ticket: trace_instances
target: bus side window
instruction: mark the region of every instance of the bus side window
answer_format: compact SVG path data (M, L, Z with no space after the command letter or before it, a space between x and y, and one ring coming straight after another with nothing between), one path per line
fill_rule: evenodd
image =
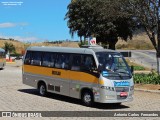
M81 55L73 55L72 61L71 70L80 71L81 63Z
M41 52L32 52L31 63L33 65L41 66Z
M47 67L54 67L55 57L56 59L56 54L54 53L48 52L46 53L47 52L43 53L42 62L42 66Z
M55 67L54 64L55 66L55 62L57 55L56 53L51 53L51 56L50 67Z
M29 64L27 65L31 64L31 52L29 51L27 51L24 62L24 64Z
M95 61L93 57L94 56L88 55L83 55L83 57L81 69L83 71L93 72L93 70L96 70L96 66Z
M60 52L56 61L55 66L57 68L68 69L69 65L69 54L62 54Z
M42 66L46 67L50 67L51 56L50 53L45 53L47 52L43 53L42 62Z

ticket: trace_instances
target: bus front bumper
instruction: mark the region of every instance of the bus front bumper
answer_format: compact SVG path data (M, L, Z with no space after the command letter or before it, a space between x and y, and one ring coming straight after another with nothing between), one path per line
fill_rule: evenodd
M127 92L127 96L121 97L120 92L110 91L104 91L106 92L102 91L101 92L101 93L97 95L94 95L94 100L95 102L104 103L116 103L129 102L133 101L133 97L134 91L131 91Z
M120 99L122 100L116 99L108 99L110 98L106 99L108 98L104 99L95 99L95 102L102 103L118 103L129 102L133 101L133 97L131 96L129 97L128 97L125 99Z

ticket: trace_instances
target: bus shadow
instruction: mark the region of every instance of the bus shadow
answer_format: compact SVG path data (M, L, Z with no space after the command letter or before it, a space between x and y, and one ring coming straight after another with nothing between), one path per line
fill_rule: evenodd
M65 102L71 103L74 104L82 105L82 104L81 100L65 96L52 93L48 93L46 97L49 98L62 101ZM91 107L90 108L105 109L105 110L110 109L125 109L129 108L129 107L122 104L121 105L113 104L100 103L96 103ZM36 89L20 89L17 91L21 92L34 95L40 96L38 90Z

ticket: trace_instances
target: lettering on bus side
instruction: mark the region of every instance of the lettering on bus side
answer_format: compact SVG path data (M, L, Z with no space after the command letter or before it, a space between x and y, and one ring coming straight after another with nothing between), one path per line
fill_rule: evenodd
M52 74L55 75L61 75L61 72L57 71L52 71Z

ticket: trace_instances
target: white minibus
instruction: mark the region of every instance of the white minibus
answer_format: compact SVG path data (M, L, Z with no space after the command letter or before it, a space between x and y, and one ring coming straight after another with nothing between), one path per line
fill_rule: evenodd
M47 92L49 92L67 96L79 99L81 99L84 105L89 106L93 105L94 102L105 103L115 103L119 104L123 102L128 102L133 100L134 86L132 71L128 65L125 59L122 54L116 51L112 50L104 49L100 47L78 48L56 47L38 47L29 47L26 51L23 61L23 83L30 86L34 87L38 89L41 96L45 96Z

